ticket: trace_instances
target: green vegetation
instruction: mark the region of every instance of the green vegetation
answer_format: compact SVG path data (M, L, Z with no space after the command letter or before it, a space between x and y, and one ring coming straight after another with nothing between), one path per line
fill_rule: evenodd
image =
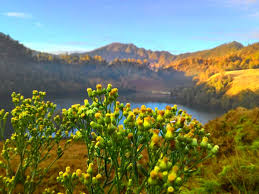
M196 189L192 189L192 193L259 193L259 154L258 150L259 146L259 108L255 108L250 110L243 108L237 108L214 120L205 125L205 127L211 135L211 139L221 147L216 157L212 160L208 161L201 166L201 170L197 175L196 180L192 179L189 183L192 187L195 185L200 185Z
M44 101L45 92L33 91L32 98L25 99L21 94L12 93L12 99L15 107L12 111L12 125L15 131L11 138L4 140L2 151L0 167L6 171L1 170L0 183L1 192L6 193L20 192L33 193L41 184L44 177L46 177L54 163L62 157L72 139L84 143L87 156L83 170L78 169L72 173L70 166L66 167L65 172L58 172L57 181L64 189L67 194L71 194L79 190L90 193L138 193L142 192L151 193L179 193L191 176L197 170L197 166L218 152L219 146L212 144L209 140L209 135L198 121L192 119L190 115L175 106L167 106L165 110L146 108L143 104L142 108L131 109L129 102L125 105L117 101L118 89L114 88L110 84L104 89L99 83L94 90L87 88L88 94L92 101L91 105L86 98L84 105L76 104L67 109L62 109L62 116L52 116L56 107L53 103ZM1 130L3 132L8 114L1 110L0 118L1 124ZM57 187L53 190L46 188L44 193L55 193ZM61 139L68 138L65 144L61 144ZM68 135L76 129L76 133ZM55 160L48 163L50 158ZM124 125L119 125L122 120ZM55 155L51 157L54 151Z

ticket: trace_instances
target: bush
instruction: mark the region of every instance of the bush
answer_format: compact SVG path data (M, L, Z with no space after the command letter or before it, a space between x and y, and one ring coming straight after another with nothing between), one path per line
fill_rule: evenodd
M70 133L74 141L84 141L87 150L86 173L79 169L73 172L67 167L64 172L60 172L56 181L65 188L66 193L73 193L78 185L84 186L89 193L122 193L137 193L141 192L156 193L168 193L179 192L182 187L197 169L197 165L217 153L219 147L211 144L208 139L209 135L198 121L192 120L190 115L175 106L168 106L163 110L153 110L142 105L141 108L131 109L129 102L125 105L117 101L118 95L118 90L109 85L105 89L98 83L96 90L86 89L92 102L85 100L84 105L77 104L62 110L62 120L58 115L52 122L51 117L55 108L54 104L41 101L42 93L38 96L34 94L32 99L21 100L21 96L14 94L13 99L17 105L13 112L12 124L16 127L15 133L10 140L5 140L3 151L4 161L0 164L8 171L1 180L5 191L12 191L19 182L24 186L24 191L31 194L49 169L38 169L38 164L46 158L37 152L36 148L45 146L49 151L53 142L58 143L63 138L68 138ZM13 179L10 170L10 153L20 156L21 166L27 166L33 178L26 178L25 169L17 170ZM57 159L61 157L65 148L58 147L57 154ZM44 193L53 193L50 189L46 189ZM25 155L21 150L27 150ZM57 131L56 124L59 128ZM49 137L54 133L53 137Z

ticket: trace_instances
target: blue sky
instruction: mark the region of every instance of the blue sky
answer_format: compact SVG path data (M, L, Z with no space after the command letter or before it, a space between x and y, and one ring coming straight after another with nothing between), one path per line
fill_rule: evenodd
M132 43L139 47L155 50L166 50L174 54L189 52L211 48L223 43L230 42L234 40L241 42L245 45L255 42L259 42L259 0L35 0L1 0L0 9L0 32L7 34L30 48L37 50L50 52L79 51L89 51L113 42Z

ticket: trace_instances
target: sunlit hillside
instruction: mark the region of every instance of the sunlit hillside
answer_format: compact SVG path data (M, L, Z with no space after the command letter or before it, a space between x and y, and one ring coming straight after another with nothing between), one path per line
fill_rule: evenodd
M250 90L253 92L258 92L259 88L259 69L248 69L244 70L228 71L224 72L224 76L229 76L231 80L232 81L228 84L229 86L226 91L225 94L229 96L233 96L237 95L241 92L243 91ZM217 73L209 78L207 82L209 83L214 80L218 79L222 74L221 73Z

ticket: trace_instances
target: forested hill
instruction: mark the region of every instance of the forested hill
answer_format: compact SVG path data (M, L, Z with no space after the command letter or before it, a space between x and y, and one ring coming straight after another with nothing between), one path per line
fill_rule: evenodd
M32 60L33 52L32 50L25 47L17 41L11 38L11 37L0 32L0 58L2 61L5 60L18 60L22 61L27 60Z
M58 94L67 95L71 94L82 93L88 87L94 87L98 83L106 84L111 83L122 91L143 91L147 92L160 91L172 92L172 96L175 102L178 100L181 104L197 105L204 108L211 107L211 108L218 107L226 109L233 108L240 105L247 107L253 107L259 103L258 98L259 94L257 84L259 82L258 71L254 70L236 72L234 71L259 68L259 42L245 47L236 42L221 45L215 48L194 53L179 55L172 55L167 52L153 52L138 48L132 44L128 45L118 43L95 50L101 54L92 56L86 53L78 55L76 54L69 54L56 55L34 51L25 47L17 41L4 34L0 34L0 96L9 96L13 91L17 91L30 94L33 89L45 91L56 96ZM111 57L116 55L117 52L118 57L111 61L105 60L105 57ZM192 76L196 76L197 83L192 81ZM152 59L158 60L158 62L152 62ZM184 74L191 75L187 78ZM157 58L151 57L156 54ZM246 79L246 84L242 81ZM164 61L160 65L160 61Z
M113 43L89 52L83 53L83 54L87 54L91 56L96 56L96 55L100 56L106 60L110 62L116 59L138 59L147 61L152 63L167 64L171 61L175 59L176 56L166 51L155 51L147 50L143 48L139 48L132 44ZM81 54L74 54L80 56Z
M176 70L185 72L189 75L197 75L200 80L204 80L208 79L212 75L224 71L247 69L259 68L259 43L255 43L244 47L240 44L236 42L231 43L222 45L213 49L199 52L190 54L189 56L179 57L163 68L172 68Z
M207 59L213 57L220 57L228 55L238 51L243 48L243 45L235 41L229 43L223 44L211 49L190 53L186 53L178 55L172 54L166 51L155 51L147 50L143 48L139 48L133 44L113 43L100 48L96 49L92 51L79 54L74 53L73 55L76 56L84 55L86 54L93 57L97 55L108 61L112 61L116 59L138 59L148 61L152 67L159 68L166 66L167 67L171 66L175 63L184 59L194 58L198 58Z
M232 42L223 44L211 49L199 51L191 53L186 53L178 55L177 56L175 60L177 60L189 57L199 57L203 58L216 57L224 56L230 54L243 48L244 46L240 43L236 41L234 41Z
M228 110L240 106L251 108L259 105L259 86L258 88L259 80L259 42L245 47L239 47L237 50L223 56L220 55L208 58L199 56L200 57L191 56L184 59L176 60L169 64L165 69L172 69L184 72L188 75L196 76L194 80L197 80L195 87L179 91L175 91L184 104L195 105L213 108L221 108Z
M185 77L182 73L173 70L154 72L149 67L149 62L144 60L128 59L119 59L108 62L100 56L96 56L92 57L86 54L78 56L72 55L55 55L34 51L25 47L21 44L8 36L0 33L0 54L1 58L0 63L0 96L8 96L14 91L30 94L33 89L45 91L49 94L58 95L56 94L69 95L79 93L83 94L87 87L94 87L98 83L106 84L111 83L122 91L150 91L155 90L170 91L171 88L177 86L192 85L192 78Z

